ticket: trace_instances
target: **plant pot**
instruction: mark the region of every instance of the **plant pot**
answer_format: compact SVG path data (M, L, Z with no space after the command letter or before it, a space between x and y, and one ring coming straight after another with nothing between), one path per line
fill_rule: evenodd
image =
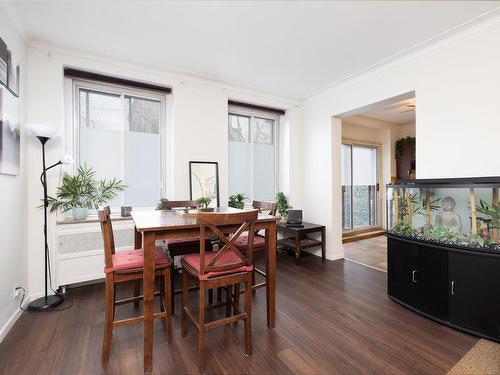
M214 210L214 208L213 207L209 207L207 208L199 208L199 212L213 212Z
M88 209L86 208L78 207L74 207L72 210L72 214L74 219L77 220L83 220L87 219L88 213Z

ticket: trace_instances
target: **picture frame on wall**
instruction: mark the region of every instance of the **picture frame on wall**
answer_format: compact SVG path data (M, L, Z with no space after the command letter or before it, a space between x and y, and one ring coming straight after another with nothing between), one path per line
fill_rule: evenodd
M2 38L0 38L0 84L7 86L8 68L8 51L6 43L4 42Z
M0 86L0 174L16 175L20 175L20 145L21 141L20 126L20 108L19 99L10 92L7 88Z

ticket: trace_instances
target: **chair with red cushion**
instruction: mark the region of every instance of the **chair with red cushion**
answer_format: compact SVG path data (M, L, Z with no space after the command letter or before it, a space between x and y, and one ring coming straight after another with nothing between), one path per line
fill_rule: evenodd
M113 328L119 326L142 322L144 317L140 316L132 318L120 320L115 320L115 306L134 302L138 304L144 297L138 293L140 289L140 284L143 278L144 253L142 249L138 249L120 252L116 253L109 206L99 210L98 213L104 244L105 266L104 270L105 274L106 301L105 306L105 327L103 340L102 357L106 361L109 357ZM161 300L161 312L154 314L154 318L159 318L166 319L166 332L169 343L172 339L172 329L170 301L171 294L170 273L171 261L161 248L157 246L155 257L155 275L161 283L160 291L154 294L159 295ZM116 301L116 284L129 281L133 281L139 288L135 287L134 293L134 297Z
M174 300L175 294L180 294L183 290L174 288L174 272L182 268L174 268L174 261L176 256L180 256L192 253L199 253L200 237L198 236L193 236L191 237L169 239L165 241L170 256L172 260L171 273L171 283L173 291L171 298L171 302L172 314L174 311ZM169 210L182 209L186 210L197 208L196 202L191 200L183 201L172 201L164 199L161 202L161 210ZM211 239L207 238L205 244L207 252L212 250Z
M268 211L268 215L275 216L277 209L277 205L275 202L255 201L255 199L252 203L252 207L258 210L260 214L264 211ZM254 290L265 286L267 281L266 273L262 270L255 267L252 274L252 289ZM260 234L256 232L253 238L253 255L255 256L260 254L264 254L266 249L266 243L265 236ZM242 252L246 252L247 247L246 243L249 234L245 233L234 243ZM256 273L258 273L264 277L266 281L256 284Z
M241 320L245 323L245 353L251 355L251 281L253 266L253 240L254 228L258 215L258 210L242 212L232 213L198 213L197 218L200 228L200 253L186 255L180 260L183 268L182 303L182 336L185 337L187 333L187 318L191 320L199 332L199 371L203 372L204 362L205 332L209 329L232 323ZM205 310L225 305L223 304L205 306L205 292L217 287L225 287L227 299L226 304L226 318L206 323L205 318ZM188 301L188 288L189 278L194 278L199 286L199 304L198 309L189 309L187 305ZM225 244L219 251L206 253L205 248L205 239L208 234L214 234ZM236 292L233 299L232 285L238 285L245 282L244 311L240 310ZM247 251L244 256L234 244L244 231L248 231ZM225 237L227 232L234 233L230 238ZM230 317L232 304L235 313ZM198 319L194 318L198 311Z

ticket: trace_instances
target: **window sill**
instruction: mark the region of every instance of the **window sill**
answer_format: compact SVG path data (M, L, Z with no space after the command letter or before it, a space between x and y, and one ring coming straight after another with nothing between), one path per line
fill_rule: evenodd
M88 223L98 223L99 221L97 215L90 215L84 220L76 220L72 218L66 218L61 220L57 220L56 223L58 225L77 224ZM133 217L122 217L121 215L117 214L112 214L111 216L111 220L114 221L131 221Z

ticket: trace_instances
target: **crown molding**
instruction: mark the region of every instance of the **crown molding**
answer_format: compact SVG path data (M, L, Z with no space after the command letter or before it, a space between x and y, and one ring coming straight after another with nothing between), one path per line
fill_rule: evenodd
M189 83L200 84L219 89L223 92L227 92L229 97L249 101L248 96L251 96L253 101L257 104L279 106L287 109L299 105L299 100L295 98L281 96L251 88L242 86L232 82L215 77L173 69L168 69L150 64L143 64L107 55L91 50L72 47L36 38L28 38L27 47L46 52L50 54L55 54L85 60L96 63L109 65L132 70L148 74L153 74L168 80L172 81L171 85L176 85Z
M326 85L319 89L313 91L309 94L302 98L301 103L307 103L343 88L379 72L393 67L447 45L465 38L493 25L500 23L500 6L481 15L443 32L427 40L369 66L343 78Z

